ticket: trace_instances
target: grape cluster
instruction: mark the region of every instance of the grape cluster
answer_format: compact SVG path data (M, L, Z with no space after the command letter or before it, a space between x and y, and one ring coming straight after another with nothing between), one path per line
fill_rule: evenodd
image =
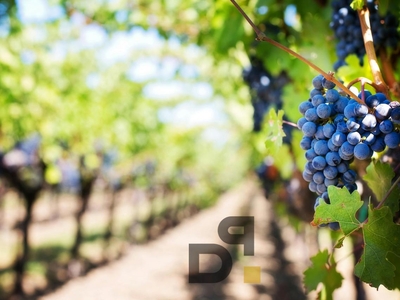
M281 109L283 105L282 98L282 90L285 84L289 81L287 76L284 72L277 76L274 76L265 69L263 62L258 57L253 56L250 57L251 65L247 68L244 69L242 75L244 80L250 89L252 99L252 103L254 111L253 118L253 131L257 132L261 130L264 116L272 106L276 109ZM286 132L286 129L290 130L289 126L288 128L284 128L286 135L289 136L291 132Z
M336 47L336 52L338 60L334 65L335 70L346 64L344 59L351 54L355 54L359 59L360 65L363 65L363 58L366 52L365 50L359 18L356 10L353 10L350 6L351 0L336 0L332 2L332 18L330 24L331 29L334 30L335 36L338 40ZM397 18L389 12L384 16L379 15L377 7L373 1L368 1L367 4L370 14L370 22L375 50L378 52L381 47L397 48L400 41L400 35L397 30L399 23Z
M368 91L364 91L364 95L358 97L365 99L365 104L361 104L336 90L335 84L327 80L320 74L311 81L314 88L310 93L310 99L299 104L299 110L303 116L298 120L297 125L304 135L299 145L305 152L305 156L307 160L303 173L303 177L309 184L309 189L318 194L314 208L316 208L322 200L329 204L330 202L326 188L331 185L345 187L351 192L357 189L356 181L357 173L349 167L354 159L363 160L370 159L374 152L380 152L388 148L397 148L400 143L400 103L395 101L390 102L383 93L372 94ZM334 223L328 224L332 229L336 229L338 225Z

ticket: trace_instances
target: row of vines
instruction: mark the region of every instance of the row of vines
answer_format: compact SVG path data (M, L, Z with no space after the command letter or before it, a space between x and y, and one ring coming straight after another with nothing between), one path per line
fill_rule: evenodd
M212 205L220 194L238 182L246 170L246 160L234 161L237 172L228 175L224 170L231 166L236 149L227 151L210 138L204 122L187 127L161 118L187 99L187 95L175 94L159 98L150 92L161 88L150 85L158 80L158 74L152 77L141 73L147 70L139 65L150 58L166 70L165 81L196 89L196 82L207 84L206 74L210 72L211 66L198 70L193 61L206 58L206 54L198 49L194 56L189 46L177 41L177 36L169 36L132 22L124 16L129 5L104 7L102 3L87 3L64 1L57 2L44 1L49 9L54 8L60 13L37 21L23 20L22 2L18 5L13 1L0 1L0 202L0 298L36 297L50 291L72 278L86 274L90 269L118 258L129 245L145 242L156 237L203 208ZM234 145L237 134L230 129L221 128L227 135L227 142ZM203 99L194 94L189 101L201 107ZM210 96L217 99L218 91L212 91ZM195 75L184 76L187 70ZM103 41L91 40L92 35ZM104 19L96 19L103 14Z

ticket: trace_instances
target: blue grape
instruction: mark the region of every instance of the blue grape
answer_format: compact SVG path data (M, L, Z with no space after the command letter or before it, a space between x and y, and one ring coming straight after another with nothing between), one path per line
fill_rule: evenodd
M384 120L379 124L379 128L382 133L387 134L393 131L394 127L394 126L391 120L386 119L388 120Z
M341 147L338 151L338 153L342 160L346 161L350 161L354 156L352 153L352 155L348 155L343 153L342 149Z
M323 183L319 184L317 184L317 193L321 194L327 191L327 188L325 184Z
M311 102L314 107L318 107L321 104L325 103L326 101L325 97L323 95L317 94L318 95L313 96L311 100Z
M337 101L338 99L339 101L340 96L339 92L335 89L330 89L328 90L327 90L325 95L327 102L333 103Z
M303 179L307 182L311 182L313 179L313 175L306 172L303 172L302 175Z
M400 134L394 131L388 134L384 137L384 141L388 148L389 148L393 149L398 147L400 143Z
M302 102L299 106L299 110L302 115L304 115L307 110L313 107L313 104L309 101L306 101Z
M378 98L378 99L380 103L383 103L386 99L387 101L386 95L382 93L379 92L374 95Z
M349 168L349 163L346 161L342 161L337 167L339 173L345 173Z
M343 121L346 121L346 116L345 118L344 114L337 114L334 118L334 123L335 125Z
M328 193L329 192L324 192L320 197L328 204L330 204L330 199Z
M348 191L351 193L356 190L357 190L357 186L354 182L354 184L347 184L343 185L348 189Z
M400 124L400 106L399 106L392 108L391 115L390 117L393 123L396 124Z
M305 136L309 137L313 137L317 129L317 125L315 123L311 122L306 122L302 127L301 129L304 135Z
M381 103L377 106L376 106L374 114L375 114L376 118L381 119L381 120L389 118L391 112L391 108L390 105Z
M307 161L305 165L305 169L307 169L309 173L310 171L312 174L316 172L318 170L314 170L316 169L312 166L312 162L311 161Z
M347 140L346 142L344 142L340 148L340 150L344 155L348 156L352 156L354 153L354 151L355 145L350 144Z
M347 184L354 184L356 180L357 175L356 172L350 169L343 173L342 177L343 181Z
M354 155L357 159L361 160L365 160L371 157L372 155L370 147L368 145L361 143L354 147Z
M327 141L325 140L319 140L315 143L314 148L314 150L317 155L323 156L329 152L329 147L328 149Z
M312 108L308 109L305 113L305 115L304 115L307 120L311 122L314 122L318 120L318 115L316 109L317 108Z
M350 103L344 108L344 112L343 113L346 118L349 119L353 117L356 117L356 104Z
M321 139L325 139L325 136L323 130L323 126L321 125L317 127L317 130L315 134L315 138L321 140Z
M326 119L330 117L332 110L331 105L327 104L319 104L316 110L317 115L322 119Z
M314 139L316 138L312 139L311 144L311 148L314 148L315 144L318 140L319 139Z
M337 166L341 163L341 159L338 153L339 152L333 151L329 152L328 152L325 157L327 164L331 166Z
M339 132L345 133L345 134L349 132L349 130L345 121L341 121L336 124L337 130Z
M337 146L333 144L332 139L329 139L327 144L330 151L331 151L337 152L339 150L340 146Z
M308 161L312 161L317 155L314 150L315 149L310 148L312 149L310 149L305 152L305 156L307 160Z
M336 85L336 84L330 81L325 78L322 79L322 84L325 89L333 89Z
M366 105L370 108L373 108L379 105L382 102L378 99L380 98L376 95L372 95L368 97L365 100Z
M337 177L338 173L338 171L336 167L332 166L329 166L329 165L323 170L323 174L326 178L331 179L333 179Z
M314 212L320 204L320 199L321 201L323 200L319 197L317 197L314 205Z
M315 89L319 89L319 90L323 89L323 87L322 82L324 78L322 75L318 75L312 79L312 84Z
M347 120L346 125L347 127L350 132L357 131L360 127L361 126L355 117L352 117Z
M340 224L337 222L332 222L328 224L329 228L334 231L336 231L340 230Z
M315 173L312 178L314 182L318 185L318 184L322 184L324 181L325 177L323 173L324 172L319 171Z
M362 121L361 122L361 128L367 131L372 131L377 125L377 121L375 116L371 114L366 114Z
M347 105L348 105L349 101L349 99L347 97L341 96L340 97L333 105L334 110L338 113L344 113L344 110Z
M358 96L360 99L364 98L366 102L366 98L367 100L371 95L372 97L372 93L370 91L366 90L364 90L364 93L361 93L361 91L358 95Z
M309 184L309 190L312 192L317 192L317 184L315 182L311 181Z
M326 187L327 185L327 187L331 185L336 186L338 185L339 181L337 177L332 179L325 178L324 183Z
M315 95L323 95L323 91L319 89L314 89L312 91L311 89L310 95L311 100Z
M344 133L340 132L335 132L332 136L331 141L332 139L332 143L336 146L341 146L347 139L346 135Z
M356 131L354 132L350 132L347 136L347 141L352 145L357 145L361 140L361 135Z
M372 150L376 152L382 152L386 147L385 140L384 142L384 137L378 137L373 144L370 145L371 149Z
M354 105L356 106L355 107L354 111L356 115L357 116L361 117L366 115L367 113L368 115L368 107L366 105L362 105L358 103Z
M334 124L330 123L327 123L323 125L323 132L325 137L327 138L331 138L333 134L336 130L336 126Z
M307 122L308 122L306 118L304 117L300 118L297 122L297 125L298 129L302 130L303 125Z
M327 164L325 158L322 156L317 156L312 159L312 166L317 170L323 170L326 166Z
M371 145L375 142L376 138L376 137L373 133L369 132L366 132L362 134L361 139L362 137L362 142L367 145Z
M300 143L300 147L304 150L307 150L311 148L311 143L312 139L310 137L304 136L301 141Z

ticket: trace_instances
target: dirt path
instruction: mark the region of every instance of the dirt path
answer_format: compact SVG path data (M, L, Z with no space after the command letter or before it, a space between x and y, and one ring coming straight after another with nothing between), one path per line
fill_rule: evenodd
M107 300L111 299L126 300L266 300L288 300L315 299L315 294L305 295L301 282L302 274L308 263L310 257L316 249L316 230L307 230L307 234L299 235L283 221L276 218L270 203L264 198L254 182L246 182L234 190L222 196L216 206L201 212L185 221L156 240L143 245L133 245L124 257L108 265L94 270L85 276L71 280L54 293L38 298L42 300L95 300ZM212 243L221 245L229 249L231 253L236 256L231 273L226 279L218 283L208 284L188 284L188 247L189 243ZM243 246L233 247L221 241L217 235L218 223L227 216L255 216L255 256L243 256ZM259 266L261 270L261 282L257 284L244 283L244 266ZM354 300L354 290L351 284L347 284L335 294L335 299ZM204 259L200 256L200 270L218 270L221 263L208 258ZM348 263L340 263L343 275L351 280L351 270ZM368 300L383 299L397 299L381 293L380 295L369 296Z
M276 236L272 239L266 239L266 235L275 230L269 221L272 215L272 211L268 203L261 195L254 183L246 182L235 190L224 195L214 207L203 211L186 221L156 240L144 245L133 246L123 258L108 265L90 272L87 276L72 280L54 293L39 299L45 300L78 299L155 299L159 300L178 299L274 299L273 295L289 291L301 296L295 299L305 299L295 268L286 272L291 279L286 281L290 288L285 290L285 278L278 278L277 273L280 269L284 259L289 270L289 262L276 253L283 250L273 245L279 243ZM227 244L222 242L218 237L217 230L219 222L226 217L239 215L246 216L255 216L255 256L245 257L240 253L243 246L237 246L238 257L228 278L219 283L213 284L188 284L188 243L214 243L229 248ZM243 283L243 266L261 266L261 284L256 284ZM202 264L200 271L209 268L212 261L199 259ZM280 299L293 299L293 297L280 297ZM284 280L277 284L276 280Z

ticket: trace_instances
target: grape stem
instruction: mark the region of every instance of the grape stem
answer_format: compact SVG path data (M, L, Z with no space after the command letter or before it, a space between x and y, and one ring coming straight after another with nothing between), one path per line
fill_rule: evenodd
M257 27L243 10L236 2L235 0L231 0L232 3L243 16L253 29L257 35L256 40L261 41L267 42L294 56L302 61L308 65L320 74L326 79L334 83L347 94L352 98L361 104L364 104L362 100L350 90L342 83L334 77L334 72L326 72L299 54L292 50L279 43L268 37Z
M289 125L296 128L298 127L297 124L294 123L289 121L283 120L282 119L282 123Z
M355 83L360 82L361 86L361 99L365 104L365 99L364 90L365 84L369 84L371 86L376 90L379 89L378 85L370 80L364 77L358 77L347 84L347 88L349 88L355 84Z
M376 92L380 92L384 94L388 97L388 88L386 84L383 79L377 59L374 47L372 33L370 25L369 16L369 11L367 6L364 6L364 8L360 10L357 10L361 26L365 48L369 63L376 86L375 85Z

